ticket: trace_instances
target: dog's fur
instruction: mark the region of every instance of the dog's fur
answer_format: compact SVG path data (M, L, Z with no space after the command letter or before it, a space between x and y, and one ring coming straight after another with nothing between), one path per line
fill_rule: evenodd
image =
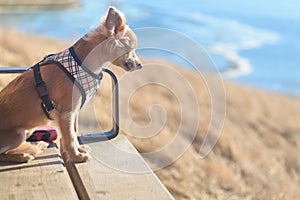
M41 100L38 95L36 88L32 70L29 70L19 76L8 84L0 93L0 161L25 162L33 158L47 146L44 142L31 143L25 141L33 132L35 127L48 124L50 121L41 108ZM125 18L117 9L110 7L108 12L98 27L94 30L87 34L73 45L76 53L80 60L92 71L96 73L101 71L100 66L107 62L111 62L127 71L131 71L142 67L142 64L135 52L137 45L137 40L134 34L125 23ZM46 84L50 99L57 103L57 108L51 112L51 116L59 126L62 139L61 142L61 152L64 153L68 161L77 162L84 162L91 159L84 147L80 146L76 138L78 129L77 126L77 116L80 108L81 96L79 92L75 92L73 84L63 71L56 66L50 64L45 66L41 67L41 73Z

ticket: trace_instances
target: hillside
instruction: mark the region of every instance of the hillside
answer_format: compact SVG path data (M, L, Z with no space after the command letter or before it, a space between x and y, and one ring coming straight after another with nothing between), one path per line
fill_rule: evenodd
M0 12L17 12L21 10L20 8L26 8L28 12L28 10L43 9L53 9L53 8L57 9L61 9L66 8L79 6L80 4L80 2L76 0L62 0L58 1L50 0L10 0L0 0Z
M227 99L227 105L225 124L217 144L211 153L205 159L200 159L198 152L210 123L211 102L210 95L203 79L194 72L173 66L174 70L188 80L196 95L200 113L200 125L194 142L180 158L171 165L156 172L159 177L176 199L290 199L297 199L300 195L300 159L299 155L300 149L300 99L280 94L265 92L232 83L225 82L225 87ZM121 128L125 127L121 132L129 137L137 149L141 152L151 152L169 143L175 136L180 124L180 109L177 97L167 88L157 85L148 85L137 90L129 101L121 94L121 112L127 107L128 101L131 119L142 127L151 122L148 113L148 109L155 104L161 104L168 115L164 125L155 136L145 139L129 136L137 130L123 112L121 114ZM17 66L32 65L47 54L59 51L71 45L50 39L33 36L25 35L13 30L6 30L0 27L0 66ZM110 127L110 111L109 107L110 93L110 84L106 77L95 101L96 112L103 129ZM121 81L121 92L127 89L138 84L140 80L151 80L155 77L165 79L170 77L161 71L154 71L145 73L139 72L126 81L122 81L125 75L123 71L112 67ZM1 75L0 82L1 88L12 79L15 75ZM182 85L177 82L171 82L173 88L181 89ZM82 112L83 117L86 117L82 124L88 123L89 115ZM185 124L185 132L189 133L191 125ZM156 160L148 160L151 165L155 164ZM189 104L188 98L186 98L183 104ZM168 155L157 159L168 159ZM160 121L159 116L153 123ZM149 64L154 61L144 61Z

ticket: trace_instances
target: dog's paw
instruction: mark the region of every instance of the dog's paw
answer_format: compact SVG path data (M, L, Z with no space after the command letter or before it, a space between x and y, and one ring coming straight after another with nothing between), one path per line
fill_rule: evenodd
M11 158L10 162L11 161L19 163L24 163L32 161L34 158L34 156L30 154L26 153L21 153L19 154L13 154L9 155L11 156L10 160Z
M91 160L92 157L87 153L81 153L77 154L74 158L71 158L71 162L72 161L76 163L79 163L86 162L90 160Z
M34 156L27 153L24 153L23 156L20 156L20 162L28 162L32 161L35 157Z
M38 141L37 148L39 148L41 150L47 149L49 145L49 143L48 142L40 141L39 143Z
M32 146L33 144L35 148L35 152L33 152L31 153L35 155L40 153L44 150L48 148L47 147L49 146L49 143L42 141L38 141L40 142L31 142Z
M82 145L81 145L77 148L79 152L84 154L88 154L88 148L86 146Z

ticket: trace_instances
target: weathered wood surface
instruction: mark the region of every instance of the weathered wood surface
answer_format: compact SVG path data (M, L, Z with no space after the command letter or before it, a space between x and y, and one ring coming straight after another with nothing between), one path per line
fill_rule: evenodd
M78 199L76 193L66 170L56 148L48 148L39 156L34 160L29 163L22 164L0 163L0 199L3 200L55 200Z
M173 198L164 186L148 166L140 155L128 140L123 136L119 136L115 139L110 141L104 142L86 141L89 149L90 147L93 158L90 162L75 165L67 162L64 165L57 150L56 148L50 148L46 150L38 157L29 163L22 164L0 163L0 200L71 200L75 199L87 200L91 199L96 200L100 199L117 200L121 199L126 200L140 199L147 200L155 200L159 199L168 200ZM68 173L66 169L63 165L67 166Z
M121 199L124 200L130 200L137 199L150 200L165 199L163 200L174 199L148 166L140 155L126 137L122 136L118 136L117 138L106 142L95 142L89 141L86 145L90 148L93 158L90 162L75 165L86 189L90 199L117 200ZM85 141L83 138L83 144Z

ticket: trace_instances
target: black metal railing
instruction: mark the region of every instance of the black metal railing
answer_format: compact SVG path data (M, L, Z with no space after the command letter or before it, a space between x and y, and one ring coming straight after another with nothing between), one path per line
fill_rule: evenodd
M112 82L112 121L113 127L108 131L104 132L84 133L81 134L81 139L84 143L96 141L102 141L109 140L114 138L118 135L119 131L119 90L117 77L115 75L111 70L107 68L103 68L103 72L107 73L111 78ZM0 67L0 74L13 74L22 73L28 70L31 67Z

